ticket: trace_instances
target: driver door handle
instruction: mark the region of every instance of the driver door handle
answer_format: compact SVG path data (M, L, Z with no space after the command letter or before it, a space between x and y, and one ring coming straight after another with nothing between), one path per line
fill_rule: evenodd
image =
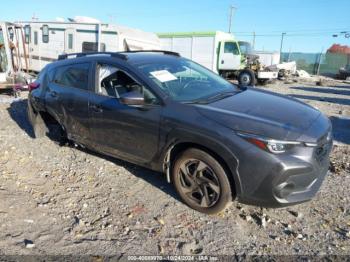
M93 110L94 112L98 113L102 113L103 112L103 108L102 110L101 106L94 104L90 104L89 108Z

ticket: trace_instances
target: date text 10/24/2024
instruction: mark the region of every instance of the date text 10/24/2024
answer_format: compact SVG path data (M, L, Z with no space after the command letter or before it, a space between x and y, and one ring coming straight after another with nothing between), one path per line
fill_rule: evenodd
M158 255L154 256L150 255L145 255L143 256L128 256L127 259L129 261L177 261L218 261L218 257L214 256L201 255L197 256L191 256L171 255L164 255L166 256Z

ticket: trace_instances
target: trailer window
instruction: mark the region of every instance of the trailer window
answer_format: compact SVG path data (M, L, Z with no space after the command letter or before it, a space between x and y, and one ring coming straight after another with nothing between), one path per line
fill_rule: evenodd
M42 30L42 39L43 43L49 43L49 26L47 25L43 25Z
M14 39L14 30L11 26L9 29L8 27L9 37L12 42Z
M87 62L82 64L77 64L59 67L54 74L53 81L55 83L63 86L70 87L78 88L83 90L87 90L89 89L88 82L89 70L90 66Z
M68 34L68 49L71 49L69 50L73 49L73 34Z
M98 46L96 42L83 42L82 45L82 52L84 53L93 52L97 52L98 50L97 46ZM101 43L100 46L100 50L101 52L105 52L106 51L106 47L105 43Z
M224 53L230 53L235 55L239 55L240 53L239 54L239 49L237 43L233 42L226 42L224 48Z
M30 43L31 39L31 29L30 25L26 25L24 28L25 38L25 43L28 44Z
M34 45L38 45L38 33L36 30L34 33Z

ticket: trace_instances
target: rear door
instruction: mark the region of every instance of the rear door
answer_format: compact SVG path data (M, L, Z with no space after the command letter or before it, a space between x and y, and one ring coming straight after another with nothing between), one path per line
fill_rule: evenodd
M240 69L241 63L241 55L238 44L237 42L229 41L225 42L221 42L220 44L220 48L218 60L218 69L221 70L236 70Z
M46 108L49 113L65 128L70 139L87 145L89 141L88 110L88 104L91 93L91 86L90 82L91 72L91 63L77 63L79 64L74 64L57 67L49 72L49 83L45 94Z
M99 150L112 155L117 156L135 163L149 163L158 151L158 147L160 120L162 109L158 99L146 86L129 71L119 65L100 63L96 63L96 84L95 93L90 97L89 110L91 133L96 146ZM145 98L145 106L129 106L121 103L119 97L126 93L135 91L143 93Z

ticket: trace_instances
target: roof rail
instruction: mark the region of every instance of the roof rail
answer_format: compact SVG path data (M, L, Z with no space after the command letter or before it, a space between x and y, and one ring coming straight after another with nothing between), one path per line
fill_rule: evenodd
M80 57L84 57L92 55L109 55L112 57L120 58L121 59L126 60L127 58L127 56L123 54L115 52L88 52L84 53L78 53L62 54L58 56L58 60L62 60L66 59L71 56Z
M135 53L150 52L161 53L169 55L177 56L180 57L180 54L176 52L164 50L137 50L133 51L129 51L121 52L122 53L126 53L124 54L131 53Z

